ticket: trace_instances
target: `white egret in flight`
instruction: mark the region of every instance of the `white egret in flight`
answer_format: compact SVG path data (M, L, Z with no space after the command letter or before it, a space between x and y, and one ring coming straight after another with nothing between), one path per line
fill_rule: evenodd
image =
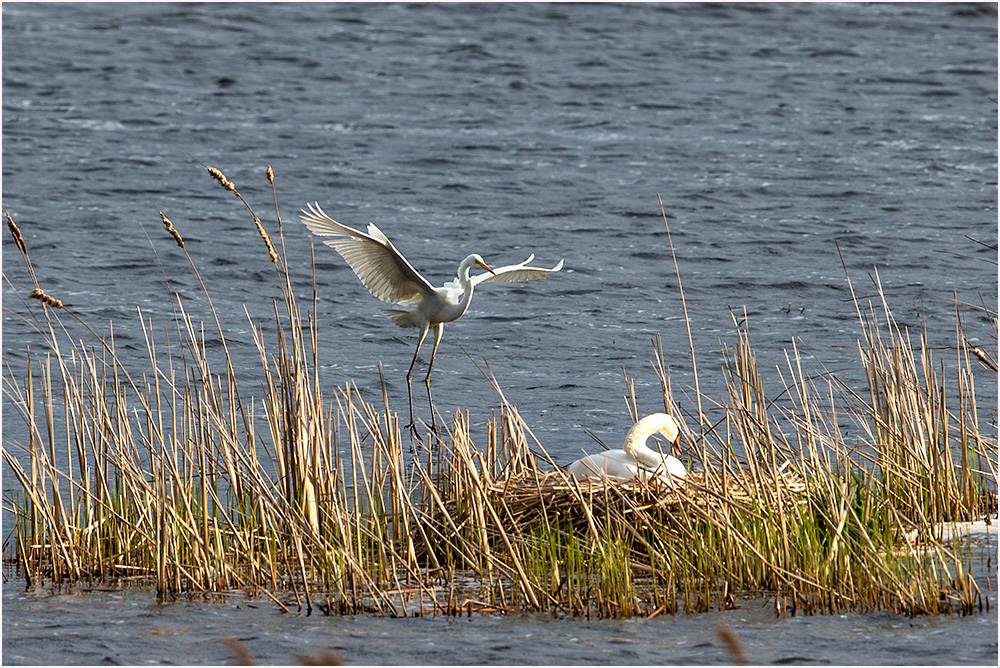
M592 477L625 480L639 480L649 481L655 479L668 483L672 477L685 478L687 471L683 464L669 453L665 454L652 449L645 443L652 434L659 433L669 441L671 448L677 444L679 433L678 426L672 417L663 413L657 413L642 418L629 431L624 442L623 449L606 451L599 454L589 455L572 463L567 469L568 473L579 480L588 476Z
M525 266L535 258L530 256L523 263L491 269L479 254L468 255L457 269L457 280L446 283L443 287L435 288L415 270L382 232L373 224L369 224L367 233L342 225L326 215L317 203L308 205L309 211L302 210L302 221L315 235L335 237L324 241L341 255L368 290L380 300L416 307L409 309L382 309L399 327L420 329L417 345L407 376L408 395L410 410L410 428L413 424L411 380L413 368L421 346L429 330L434 331L434 343L425 379L433 426L434 418L430 387L430 375L443 330L443 323L455 320L462 316L470 304L475 286L484 282L526 281L543 278L562 268L562 260L552 269ZM489 272L470 277L470 268L478 266Z

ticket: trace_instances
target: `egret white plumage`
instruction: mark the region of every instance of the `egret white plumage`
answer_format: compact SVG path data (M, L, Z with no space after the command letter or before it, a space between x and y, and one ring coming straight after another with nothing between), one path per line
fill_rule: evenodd
M418 352L429 330L434 330L434 343L425 379L433 426L434 418L430 387L431 371L443 331L443 323L454 321L465 313L471 301L475 286L485 282L529 281L542 278L562 268L562 260L552 269L525 266L535 258L533 254L521 263L493 269L477 254L468 255L458 267L456 279L439 288L434 287L414 269L383 233L371 222L366 233L336 222L315 203L302 212L302 221L315 235L335 237L324 241L341 255L368 290L379 300L416 307L409 309L382 309L399 327L420 329L417 345L407 376L407 383L410 412L410 427L413 423L411 379ZM473 265L485 269L488 273L470 276Z
M670 443L671 449L676 445L679 434L678 426L672 417L664 413L657 413L642 418L630 430L625 438L623 449L611 450L601 453L587 456L574 462L567 467L567 472L578 480L587 477L607 478L622 480L640 480L649 481L655 479L668 483L672 477L684 478L687 472L682 462L668 453L662 453L652 449L646 443L648 438L658 432Z

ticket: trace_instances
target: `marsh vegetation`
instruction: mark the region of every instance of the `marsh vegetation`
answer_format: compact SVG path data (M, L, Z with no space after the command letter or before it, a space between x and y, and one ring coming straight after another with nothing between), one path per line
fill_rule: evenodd
M956 304L956 350L949 360L933 355L925 334L898 327L876 281L876 299L853 299L863 336L854 343L868 386L851 388L834 374L810 375L794 347L787 355L782 388L764 388L745 320L723 356L728 397L701 397L724 412L713 422L698 408L683 430L689 476L678 484L579 482L566 476L488 372L482 382L496 389L497 407L481 431L461 408L436 428L403 429L386 395L365 398L350 384L331 389L320 381L315 302L300 304L285 265L282 227L275 195L276 244L251 206L218 169L208 171L246 206L282 295L274 304L274 321L248 325L260 366L238 369L229 355L230 334L215 321L195 322L178 298L169 328L141 316L146 358L123 355L112 334L99 334L36 282L25 242L10 215L6 219L34 287L22 304L22 316L34 320L39 340L24 368L5 368L4 395L24 419L23 439L4 429L5 509L15 520L6 555L32 583L133 578L154 583L161 597L232 590L269 598L276 606L334 614L375 613L394 616L527 611L611 617L725 609L744 596L770 596L777 614L886 610L910 614L975 613L992 603L971 576L970 553L941 534L941 523L979 519L996 512L997 436L982 433L975 383L996 381L995 353L966 343L963 305ZM681 416L661 349L654 340L651 354L666 412ZM186 255L190 266L162 268L201 275L182 228L160 212L165 231ZM214 314L210 285L200 285ZM248 378L261 394L246 396ZM625 392L634 420L635 394ZM988 312L996 341L996 313Z

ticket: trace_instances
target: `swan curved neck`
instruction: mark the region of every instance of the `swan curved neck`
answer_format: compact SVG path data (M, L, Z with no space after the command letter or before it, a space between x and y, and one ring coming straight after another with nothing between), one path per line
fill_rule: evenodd
M631 429L626 436L623 448L626 453L638 462L650 466L659 466L663 460L662 455L648 447L646 443L648 438L664 426L662 415L652 415L639 420Z

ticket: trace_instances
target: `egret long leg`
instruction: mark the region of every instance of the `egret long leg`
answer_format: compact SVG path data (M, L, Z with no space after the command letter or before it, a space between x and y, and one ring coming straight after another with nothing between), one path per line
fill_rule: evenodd
M428 332L428 326L424 325L421 330L416 348L406 377L407 381L409 412L410 413L408 428L412 429L414 425L411 382L413 368L417 359L418 354L422 344ZM437 340L436 338L435 345Z
M432 429L436 429L434 407L431 395L430 382L431 373L434 361L443 331L443 323L438 323L433 327L434 333L434 340L431 358L429 362L427 374L425 378L425 382L430 410L432 419Z

